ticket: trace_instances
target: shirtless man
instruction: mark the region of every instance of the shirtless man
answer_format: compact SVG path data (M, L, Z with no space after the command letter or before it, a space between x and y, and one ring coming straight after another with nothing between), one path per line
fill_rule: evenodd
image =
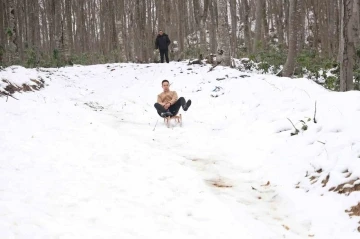
M159 115L162 117L174 116L178 114L180 107L182 107L184 111L187 111L191 104L191 100L185 101L184 97L182 97L178 98L176 91L170 91L169 86L169 81L167 80L163 80L162 83L163 92L158 95L157 97L157 101L154 105Z

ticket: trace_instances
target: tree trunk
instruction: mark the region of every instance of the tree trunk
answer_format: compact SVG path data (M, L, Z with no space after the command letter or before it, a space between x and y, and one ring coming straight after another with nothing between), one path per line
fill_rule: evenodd
M305 10L304 1L298 0L297 2L296 19L296 23L297 39L297 43L296 54L297 54L303 49L305 40L305 15L306 17Z
M204 8L201 15L200 20L200 44L201 54L206 55L207 53L207 47L206 32L207 26L206 28L206 23L208 12L210 0L204 0Z
M4 34L5 30L4 16L5 10L3 0L0 0L0 29L2 29L2 31L0 31L0 66L4 65L3 64L3 56L5 52L5 36Z
M352 29L354 20L353 15L353 9L354 5L353 0L341 0L342 5L341 10L341 23L342 28L341 31L341 35L342 41L341 39L340 54L340 91L348 91L353 90L353 64L354 42Z
M218 33L218 43L217 62L221 61L221 65L226 66L230 66L230 39L228 22L227 7L227 0L218 0L218 12L219 16Z
M295 60L297 52L297 22L298 24L297 17L297 12L301 9L297 9L298 3L298 1L303 1L301 0L290 0L289 15L289 43L287 59L282 72L282 76L289 77L293 74L295 66Z
M262 3L262 31L261 38L263 50L264 48L265 50L268 43L269 39L269 28L267 19L267 15L266 0L263 0Z
M237 13L236 9L237 7L236 0L230 0L230 4L231 22L231 56L236 57L237 57Z
M119 61L118 54L118 47L117 34L116 27L115 12L115 8L114 1L109 1L108 4L109 10L108 8L109 15L110 33L109 39L110 37L110 50L112 54L114 57L113 61L117 62ZM141 34L145 33L145 29L144 28L140 28L143 30L143 33ZM141 37L141 39L145 39L143 34ZM142 47L144 46L143 44Z
M193 0L194 12L194 16L196 33L199 32L200 36L200 42L199 40L200 46L200 54L205 54L207 48L206 37L206 28L205 24L207 16L209 5L209 0L204 0L204 9L201 9L200 2L200 0Z
M249 18L251 11L249 10L251 10L248 3L248 0L242 0L243 4L244 12L244 32L245 44L247 51L248 54L252 53L251 52L252 47L251 40L251 24Z
M209 8L210 14L210 24L211 22L209 29L210 53L211 54L216 54L217 43L216 32L217 27L216 20L215 10L214 1L216 0L211 0Z
M19 59L19 63L24 61L25 58L24 44L26 48L31 47L32 43L33 42L26 41L25 44L24 43L23 38L23 33L24 29L29 29L29 32L33 31L35 28L36 27L32 24L31 26L26 27L23 22L24 16L23 11L18 11L18 9L21 9L23 5L22 6L21 2L18 1L14 3L16 4L15 8L16 13L17 35L18 43ZM25 8L31 9L33 6L34 5L31 5L31 1L33 0L29 0L28 2L29 4L30 5Z
M165 21L164 32L166 31L169 35L169 37L172 37L172 31L171 18L171 7L170 9L171 0L166 0L163 2L164 12L164 17Z
M253 46L253 51L255 54L258 50L259 46L261 46L261 31L263 12L262 13L263 1L265 0L256 0L256 14L255 19L256 17L255 30L255 34Z
M156 7L158 19L158 27L157 31L162 30L165 32L165 21L164 19L163 0L156 0Z
M282 0L281 0L277 2L277 9L276 20L277 28L278 40L280 48L281 50L284 46L284 22L283 5Z
M178 26L179 36L179 54L180 52L178 59L175 60L177 60L184 57L180 57L181 53L185 51L185 21L184 23L185 18L185 14L186 10L185 8L184 1L180 1L178 2L179 12L178 16L179 22Z
M66 24L65 24L67 36L67 43L68 49L67 54L70 55L72 54L73 46L73 38L72 21L71 10L72 0L65 0L65 16Z
M152 12L152 2L151 0L147 0L146 3L147 12L148 12L147 16L146 29L146 37L147 41L146 45L147 55L148 57L147 62L152 62L152 56L154 47L153 40L153 30L154 30L152 26L153 26L152 19L154 14ZM145 14L146 16L146 11Z
M9 40L9 46L10 60L10 64L17 64L19 60L19 51L18 40L17 25L16 21L15 0L9 0L9 13L10 11L9 18L10 16L9 23L9 31L7 32Z

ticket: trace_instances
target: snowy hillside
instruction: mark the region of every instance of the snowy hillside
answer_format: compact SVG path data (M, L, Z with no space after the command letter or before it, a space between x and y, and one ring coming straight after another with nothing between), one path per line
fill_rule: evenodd
M55 69L28 69L13 67L0 71L0 91L10 94L5 88L12 82L16 85L45 83L43 88L33 88L34 92L15 92L12 99L0 96L0 238L182 238L225 238L268 239L291 238L351 239L360 237L360 92L337 93L328 91L310 80L281 78L269 75L257 75L219 67L208 73L210 66L188 65L184 63L165 64L114 64L70 67ZM188 112L180 111L183 117L183 127L172 122L172 128L167 128L154 107L163 79L168 79L177 94L193 101Z

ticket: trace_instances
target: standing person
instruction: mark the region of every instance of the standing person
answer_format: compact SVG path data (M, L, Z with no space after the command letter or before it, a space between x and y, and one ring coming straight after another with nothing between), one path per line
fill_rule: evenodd
M182 107L184 111L187 111L191 104L191 100L185 101L184 97L180 97L179 99L176 91L170 91L169 86L169 81L167 80L163 80L162 83L163 92L158 95L157 98L157 103L154 104L154 106L161 117L176 116L179 111L180 107Z
M161 63L164 63L164 55L166 59L167 64L168 62L169 64L168 47L171 42L167 34L166 34L162 32L164 31L160 30L155 42L155 49L159 49L161 61Z

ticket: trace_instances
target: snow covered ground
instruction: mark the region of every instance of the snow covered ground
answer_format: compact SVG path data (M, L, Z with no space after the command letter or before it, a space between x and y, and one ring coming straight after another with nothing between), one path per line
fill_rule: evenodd
M0 238L197 238L253 238L257 239L302 238L359 238L359 216L350 217L345 211L360 203L360 123L360 92L335 93L327 91L312 81L246 73L219 67L208 73L210 66L188 65L184 63L165 64L112 64L88 66L78 66L56 69L28 69L13 67L0 72L0 79L6 79L20 85L34 78L45 80L46 87L39 91L13 94L19 100L0 98L0 227ZM161 92L162 79L169 79L172 90L193 102L188 112L180 112L183 116L183 127L174 124L168 129L154 109L157 94ZM291 121L299 131L297 135L291 136L295 131ZM316 101L316 123L313 122ZM1 90L6 86L2 80ZM301 130L305 123L307 130Z

